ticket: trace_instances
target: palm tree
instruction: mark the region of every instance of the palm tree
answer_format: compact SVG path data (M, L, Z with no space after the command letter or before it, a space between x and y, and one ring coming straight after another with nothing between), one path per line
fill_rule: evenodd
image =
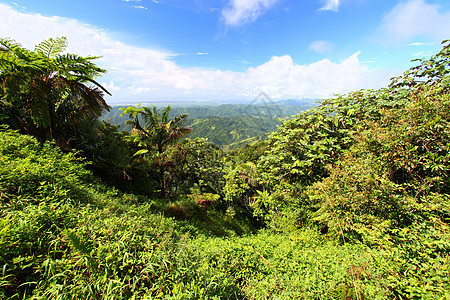
M104 93L111 94L93 79L106 71L96 66L91 60L99 58L94 56L83 57L72 54L62 54L68 44L65 37L54 39L50 38L36 46L34 51L27 50L17 43L8 39L0 39L0 106L4 117L8 118L9 124L15 128L38 136L42 140L50 140L63 137L63 130L80 122L100 115L103 110L110 108L104 99Z
M127 107L122 115L129 115L130 119L126 122L134 131L136 133L135 140L145 147L144 151L138 152L141 154L146 152L150 149L155 148L159 154L163 153L167 146L177 141L185 135L191 132L191 128L184 126L187 116L187 114L182 114L178 116L175 116L173 120L169 120L169 116L171 109L170 105L168 106L160 112L159 112L155 106L139 108L140 104L136 107Z
M161 194L164 198L165 194L164 165L162 161L162 155L168 146L176 142L182 137L191 132L191 128L184 126L188 114L183 114L176 116L170 121L169 116L171 109L170 105L168 106L160 112L159 112L155 106L140 108L139 104L137 107L127 107L122 115L129 115L130 119L126 122L132 129L134 140L140 146L144 148L136 152L135 155L140 155L155 150L157 155L156 159L159 169L159 174Z

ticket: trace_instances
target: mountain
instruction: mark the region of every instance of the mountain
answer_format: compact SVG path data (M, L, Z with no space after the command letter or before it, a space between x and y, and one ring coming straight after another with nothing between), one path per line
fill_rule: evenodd
M187 125L193 128L189 138L201 137L205 138L226 150L233 149L264 139L267 134L276 130L278 125L280 125L282 120L306 110L311 109L314 105L313 100L308 101L298 100L285 100L277 102L273 102L268 98L263 96L247 104L198 105L186 106L185 107L173 106L171 112L171 117L182 114L188 114ZM129 116L121 116L122 113L121 106L115 106L108 112L101 116L101 120L109 121L112 124L119 125L120 130L130 130L125 123Z

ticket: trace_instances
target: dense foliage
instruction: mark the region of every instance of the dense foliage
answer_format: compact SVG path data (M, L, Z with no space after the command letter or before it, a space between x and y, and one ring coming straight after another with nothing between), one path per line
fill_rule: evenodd
M185 214L192 214L193 209L198 211L191 222L170 220L160 214L161 204L131 195L124 195L98 184L92 184L93 177L72 154L63 154L49 143L42 146L34 139L11 131L1 132L1 210L0 253L3 271L0 275L1 297L10 299L89 298L111 299L136 298L170 298L174 299L225 298L237 299L248 298L325 298L340 299L393 298L403 295L422 297L429 295L444 297L448 283L448 257L438 255L448 249L448 239L436 239L442 236L441 227L423 225L410 234L416 237L412 240L408 232L398 232L403 243L376 248L361 244L343 244L307 229L286 234L275 234L269 231L246 237L233 237L237 223L225 232L218 230L230 222L228 217L218 218L216 212L191 204L191 213L184 207L178 207ZM232 236L227 239L212 236L213 232ZM426 243L421 246L419 233L427 236ZM169 214L174 210L172 205L166 208L165 213ZM203 223L194 225L203 218ZM421 256L413 255L418 250Z
M184 214L183 218L195 218L195 222L182 225L162 216L161 212L173 214L173 206L130 195L123 195L94 181L93 176L73 154L64 154L51 143L42 145L33 138L10 131L1 131L0 156L1 161L0 178L1 203L0 226L0 259L2 266L0 277L0 297L18 299L34 296L45 299L54 298L122 298L147 294L155 296L167 293L184 283L177 281L184 276L189 257L184 255L188 234L202 232L209 226L212 233L216 225L218 234L233 234L235 229L247 230L245 226L214 213L203 216L206 212L199 203L186 200L179 209ZM175 270L180 270L179 276L172 277ZM196 274L188 274L187 280Z
M319 106L287 120L265 140L228 153L204 138L180 139L190 129L184 126L185 115L169 115L170 107L162 109L130 107L124 111L131 117L132 132L121 132L117 125L92 120L77 124L69 134L76 151L63 153L57 143L40 139L9 129L10 119L3 120L0 134L0 298L11 299L443 299L449 298L450 206L449 162L450 158L450 43L446 40L442 51L428 60L422 60L384 89L358 91L323 101ZM2 93L2 101L23 101ZM25 116L22 120L35 124Z
M319 215L323 216L330 199L342 197L359 204L366 203L372 213L377 210L384 213L392 212L386 219L404 218L393 203L406 203L403 197L422 203L426 197L439 194L444 204L449 190L449 141L448 74L450 57L448 41L443 50L431 59L422 62L419 68L413 68L415 76L411 77L412 71L408 70L404 76L394 79L391 87L378 90L358 91L322 102L319 106L286 122L268 138L268 151L259 159L260 180L266 190L270 191L270 197L259 198L257 207L266 213L270 212L296 218L293 222L300 226L312 216ZM362 207L345 208L348 214L362 213ZM366 188L372 189L358 199L354 197ZM319 197L317 189L325 186L326 190ZM377 209L371 201L380 205ZM350 189L347 195L344 187ZM424 72L430 68L434 72ZM292 215L294 209L299 212Z
M137 107L129 107L124 110L124 115L129 115L130 119L126 122L132 129L131 136L133 140L141 149L133 155L144 155L145 158L156 165L159 173L159 186L162 198L166 195L167 186L166 185L166 162L162 155L169 146L175 143L182 137L190 132L190 128L184 126L184 122L187 115L175 116L173 120L169 120L169 114L171 109L170 105L161 112L158 111L156 107L151 108L147 107L139 108L139 104Z

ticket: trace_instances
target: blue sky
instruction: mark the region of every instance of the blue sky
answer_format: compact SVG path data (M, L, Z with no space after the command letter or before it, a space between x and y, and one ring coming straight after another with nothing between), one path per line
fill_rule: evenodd
M400 74L411 65L411 59L428 57L441 49L440 41L450 38L450 0L203 0L78 0L0 1L0 36L14 39L30 49L43 40L51 37L66 36L69 41L68 52L84 55L102 55L97 64L107 69L108 73L98 80L114 94L106 100L111 104L162 101L179 101L252 100L262 91L274 99L299 98L323 98L364 88L378 88L386 85L391 77Z

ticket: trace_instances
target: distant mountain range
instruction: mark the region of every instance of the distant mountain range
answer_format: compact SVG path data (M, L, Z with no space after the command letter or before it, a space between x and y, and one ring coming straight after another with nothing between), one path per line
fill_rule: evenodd
M238 148L265 138L270 132L275 131L282 121L290 117L315 106L316 99L300 100L290 99L274 102L264 97L260 97L251 102L243 104L199 105L182 106L172 105L171 118L181 114L188 114L187 125L192 127L192 132L187 136L190 138L203 137L216 144L226 150ZM119 109L126 106L116 106L101 116L101 120L106 120L115 125L119 125L119 130L130 130L125 123L129 116L120 116L124 112ZM169 104L160 106L153 104L158 107L164 107ZM146 106L143 103L141 107Z
M259 96L254 99L248 100L237 99L217 100L202 100L180 101L142 101L138 103L116 103L111 106L125 107L130 106L135 106L141 102L141 106L147 106L166 107L170 105L174 107L207 106L234 105L247 105L251 104L255 102L261 102L262 98L267 103L283 105L290 106L296 106L313 105L321 99L304 98L300 99L291 99L273 100L267 96L263 92Z

